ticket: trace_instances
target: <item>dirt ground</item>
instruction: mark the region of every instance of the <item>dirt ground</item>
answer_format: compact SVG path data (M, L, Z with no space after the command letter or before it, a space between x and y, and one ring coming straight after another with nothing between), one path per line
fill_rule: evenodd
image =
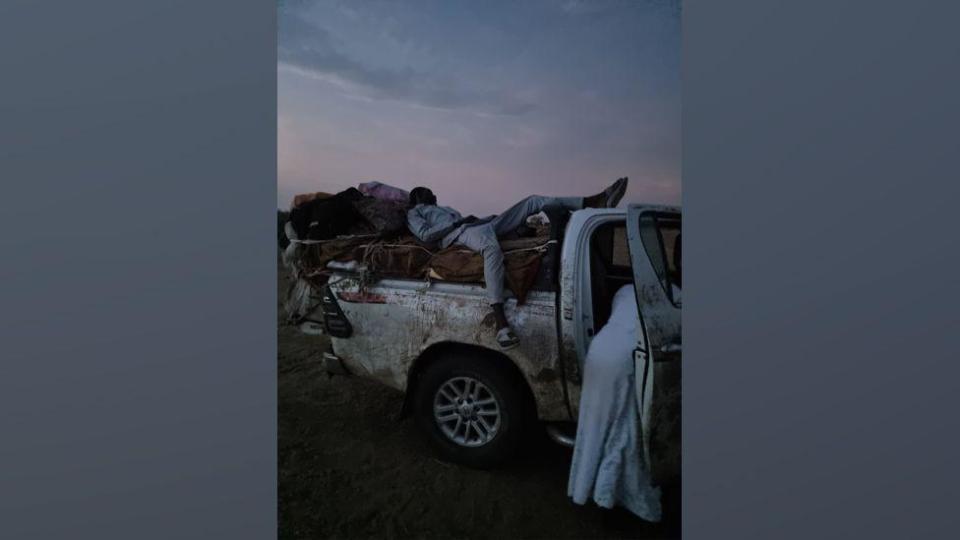
M437 460L417 431L411 418L398 420L402 394L373 382L349 377L329 377L321 370L320 357L325 338L301 334L296 328L283 324L283 309L278 308L278 464L279 538L678 538L680 534L679 494L675 489L664 491L664 522L650 524L621 509L605 510L591 504L583 507L573 504L565 494L571 451L542 437L513 464L494 471L477 471ZM286 292L285 271L280 267L279 298Z

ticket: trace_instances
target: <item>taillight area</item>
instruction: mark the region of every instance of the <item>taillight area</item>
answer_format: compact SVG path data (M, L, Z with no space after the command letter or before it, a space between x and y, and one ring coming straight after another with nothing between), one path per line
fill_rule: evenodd
M334 337L343 338L349 338L352 334L352 326L338 303L335 295L328 285L323 288L322 301L322 309L327 333Z

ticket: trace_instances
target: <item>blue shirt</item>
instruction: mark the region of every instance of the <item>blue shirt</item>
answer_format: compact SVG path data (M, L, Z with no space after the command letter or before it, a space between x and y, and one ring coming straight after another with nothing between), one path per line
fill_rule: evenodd
M456 222L462 219L462 215L453 208L434 205L419 204L407 212L407 223L411 233L423 242L430 244L440 243L440 248L446 248L454 242L465 228L489 222L493 216L475 221L471 223L455 226Z

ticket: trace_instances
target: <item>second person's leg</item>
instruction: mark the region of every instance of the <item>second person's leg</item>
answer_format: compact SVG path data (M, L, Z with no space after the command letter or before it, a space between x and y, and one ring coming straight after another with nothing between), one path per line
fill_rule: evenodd
M523 224L529 216L538 213L547 207L557 207L572 211L579 210L587 207L594 208L611 208L616 206L625 193L628 181L626 176L617 180L600 193L586 197L547 197L535 195L527 197L500 214L490 222L497 236L501 236L510 233Z
M502 236L515 230L526 222L528 217L541 211L547 207L557 207L572 211L583 209L583 197L547 197L535 195L525 198L494 218L490 223L497 236Z

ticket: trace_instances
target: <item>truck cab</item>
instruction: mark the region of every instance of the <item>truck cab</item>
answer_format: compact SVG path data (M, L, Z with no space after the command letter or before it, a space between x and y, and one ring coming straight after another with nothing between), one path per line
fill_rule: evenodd
M676 207L650 205L629 205L627 211L612 209L575 212L571 216L563 246L560 296L562 351L570 378L568 382L571 401L578 404L583 365L591 340L609 318L613 295L624 285L634 285L640 323L634 355L635 386L646 460L658 480L664 482L672 480L680 473L680 379L682 283L681 238L681 211Z

